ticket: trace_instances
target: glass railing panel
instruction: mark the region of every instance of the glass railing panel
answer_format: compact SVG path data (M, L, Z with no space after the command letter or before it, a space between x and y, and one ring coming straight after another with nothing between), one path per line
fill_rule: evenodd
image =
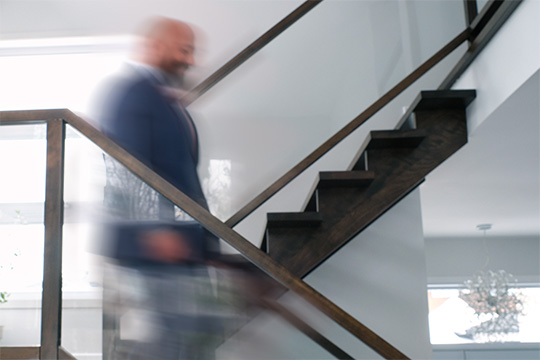
M409 1L402 3L406 8L408 22L409 26L410 52L414 66L417 66L431 56L441 47L466 28L466 22L464 12L464 6L462 2L450 1L438 1L434 2L426 1Z
M330 358L329 353L279 316L262 308L258 299L261 294L270 299L279 298L281 291L274 282L239 257L221 256L217 239L205 232L203 227L180 208L174 207L174 219L163 220L158 194L122 165L103 153L89 141L68 127L66 139L65 198L66 203L64 228L62 346L75 357L108 358L135 354L165 359L164 351L186 351L186 342L190 351L216 353L216 359L231 359L250 354L265 354L270 358L279 354L280 358ZM312 322L309 317L315 319L315 328L322 332L332 321L314 309L306 314L305 322ZM165 254L158 250L162 235L186 245L192 250L182 256L182 249L172 245ZM297 304L300 309L310 305L290 294L280 300L287 307ZM347 338L347 332L341 329L337 338ZM353 344L355 339L348 335Z
M99 225L103 216L102 210L105 175L102 151L86 138L74 130L71 126L67 126L65 143L64 194L63 254L62 259L62 330L61 345L71 354L78 358L101 359L102 347L102 324L103 312L102 261L98 251L102 238Z
M93 197L94 216L103 231L98 238L92 239L90 248L102 258L100 273L94 281L103 283L103 344L104 358L113 354L129 355L134 352L155 351L155 338L152 334L169 333L171 329L178 332L171 347L177 349L179 339L191 339L196 347L203 347L202 351L217 351L219 358L238 358L247 354L259 353L264 358L330 358L328 352L272 312L260 308L260 304L253 300L263 293L266 299L276 299L296 317L307 323L346 352L356 357L377 358L372 350L303 299L291 293L284 295L268 278L236 257L218 256L203 245L216 241L204 233L201 225L177 206L174 212L175 220L163 220L158 194L118 162L96 150L94 157L89 155L92 147L80 145L80 153L73 152L74 146L84 140L68 130L66 145L66 212L73 207L74 199L88 200L88 192L106 195ZM344 279L340 277L351 261L362 267L354 255L358 250L345 249L339 253L349 260L338 259L327 269L317 270L309 276L308 282L355 317L363 313L357 311L358 300L365 304L363 287L357 286L356 277ZM79 171L67 170L78 163L97 165L90 173L94 187L74 186L68 176L77 175ZM85 331L95 332L86 323L83 331L71 330L63 335L62 342L68 351L76 355L75 345ZM390 334L397 336L376 321L366 325L385 338ZM164 240L163 235L177 243L164 252L154 245ZM197 340L193 340L193 329L185 329L175 321L179 319L185 324L186 317L191 320L187 323L195 327ZM371 239L376 252L389 246L376 237ZM64 269L64 283L77 270L66 265ZM63 332L69 328L68 309L64 306ZM185 254L182 247L175 246L186 241L190 250ZM368 236L356 241L354 247L363 246ZM69 240L65 230L64 251L73 240ZM66 214L66 226L76 217ZM66 297L68 288L64 285L64 301L71 300ZM373 284L370 279L365 280L363 286ZM403 252L396 248L395 253L399 256ZM175 319L172 324L163 317ZM353 270L350 274L367 273ZM378 228L392 229L384 224ZM70 262L64 253L64 263ZM402 272L396 265L393 271ZM369 305L363 311L371 312Z
M260 275L243 259L219 256L219 239L209 235L199 223L178 207L174 207L174 219L162 220L169 213L162 210L171 203L160 203L160 195L118 162L105 155L85 138L68 128L66 144L65 197L66 202L64 232L62 346L76 357L89 356L93 358L140 355L144 358L167 358L168 351L190 351L188 355L217 352L217 358L230 359L257 349L250 341L257 338L257 346L268 347L261 331L252 332L253 318L280 324L278 329L285 329L303 341L303 350L297 349L306 358L318 346L284 321L269 313L264 313L255 299L261 293L268 294L276 289L268 277ZM179 247L170 244L165 253L159 250L159 242L173 240ZM248 324L249 342L236 334ZM278 349L281 345L277 338L271 348ZM191 250L184 254L181 247L185 245ZM298 354L283 352L290 358Z
M0 346L36 346L40 345L41 325L41 309L43 270L44 228L45 173L46 163L46 124L32 125L0 126L0 164L2 171L0 178Z
M312 340L304 333L294 327L284 318L272 310L265 310L252 318L250 322L241 328L218 348L217 354L219 359L243 359L248 358L271 359L325 359L346 358L342 355L334 354L328 349L324 348ZM289 292L273 300L278 306L293 314L295 319L299 320L327 339L340 349L340 354L347 354L355 359L383 359L376 352L331 320L319 310L303 299Z
M444 2L352 1L328 1L322 3L256 55L189 107L200 133L202 151L200 174L205 182L212 177L212 161L226 162L230 164L230 191L224 213L219 215L223 220L234 213L370 105L422 62L464 29L463 4L455 1ZM392 128L399 120L403 106L397 106L397 113L384 117L384 122L376 125L378 129ZM286 211L301 208L306 194L293 196ZM355 154L348 153L338 157L349 163ZM438 82L425 84L429 88L437 88Z
M424 241L422 229L421 209L419 191L417 190L409 194L394 207L370 225L325 262L305 277L306 282L410 358L429 358L431 353L427 320L427 301L424 290L426 285ZM316 328L354 358L363 359L376 359L380 357L340 327L328 319L304 300L289 293L279 300L292 311ZM282 337L283 347L294 347L295 340L294 335L278 331L270 324L261 328L274 338Z

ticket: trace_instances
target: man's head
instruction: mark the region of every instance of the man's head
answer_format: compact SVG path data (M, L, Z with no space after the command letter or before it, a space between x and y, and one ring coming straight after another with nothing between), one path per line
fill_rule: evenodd
M137 54L138 60L144 63L155 67L163 71L173 78L178 80L182 80L185 70L194 64L195 38L194 33L190 26L183 22L169 18L159 17L151 20L141 34L143 40L142 45Z

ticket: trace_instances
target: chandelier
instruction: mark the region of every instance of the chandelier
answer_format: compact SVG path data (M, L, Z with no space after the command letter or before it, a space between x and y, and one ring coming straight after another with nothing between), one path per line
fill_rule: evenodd
M459 298L466 302L474 311L475 316L479 324L471 327L461 334L456 334L461 337L468 338L479 342L498 341L503 341L508 334L519 332L519 323L518 316L523 314L523 303L521 294L515 290L517 281L514 276L503 270L493 271L481 271L464 283L465 287L459 294ZM486 243L485 232L491 228L491 224L481 224L477 228L484 231L484 244L486 250ZM490 262L486 252L487 261L484 267Z

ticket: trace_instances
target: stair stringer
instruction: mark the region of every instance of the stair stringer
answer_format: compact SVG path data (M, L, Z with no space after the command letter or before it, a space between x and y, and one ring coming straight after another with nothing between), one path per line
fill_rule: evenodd
M270 220L265 237L265 245L269 255L299 277L304 277L423 182L426 175L454 153L467 142L466 106L476 97L473 89L459 91L434 91L422 92L413 105L415 130L401 130L373 132L360 151L349 171L364 170L374 174L373 181L364 184L340 186L337 182L330 186L319 181L314 194L316 208L321 220L319 224L306 226L300 224L280 226ZM406 123L403 119L400 124Z

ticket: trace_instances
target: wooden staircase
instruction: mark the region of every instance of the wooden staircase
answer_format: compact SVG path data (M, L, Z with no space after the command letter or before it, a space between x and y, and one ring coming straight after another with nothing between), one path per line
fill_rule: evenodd
M267 218L267 229L261 246L264 251L298 277L304 277L424 181L425 176L464 145L467 141L466 108L476 96L475 90L442 90L438 91L422 91L394 130L384 131L372 131L347 171L335 172L321 172L316 186L303 212L293 213L268 213Z

